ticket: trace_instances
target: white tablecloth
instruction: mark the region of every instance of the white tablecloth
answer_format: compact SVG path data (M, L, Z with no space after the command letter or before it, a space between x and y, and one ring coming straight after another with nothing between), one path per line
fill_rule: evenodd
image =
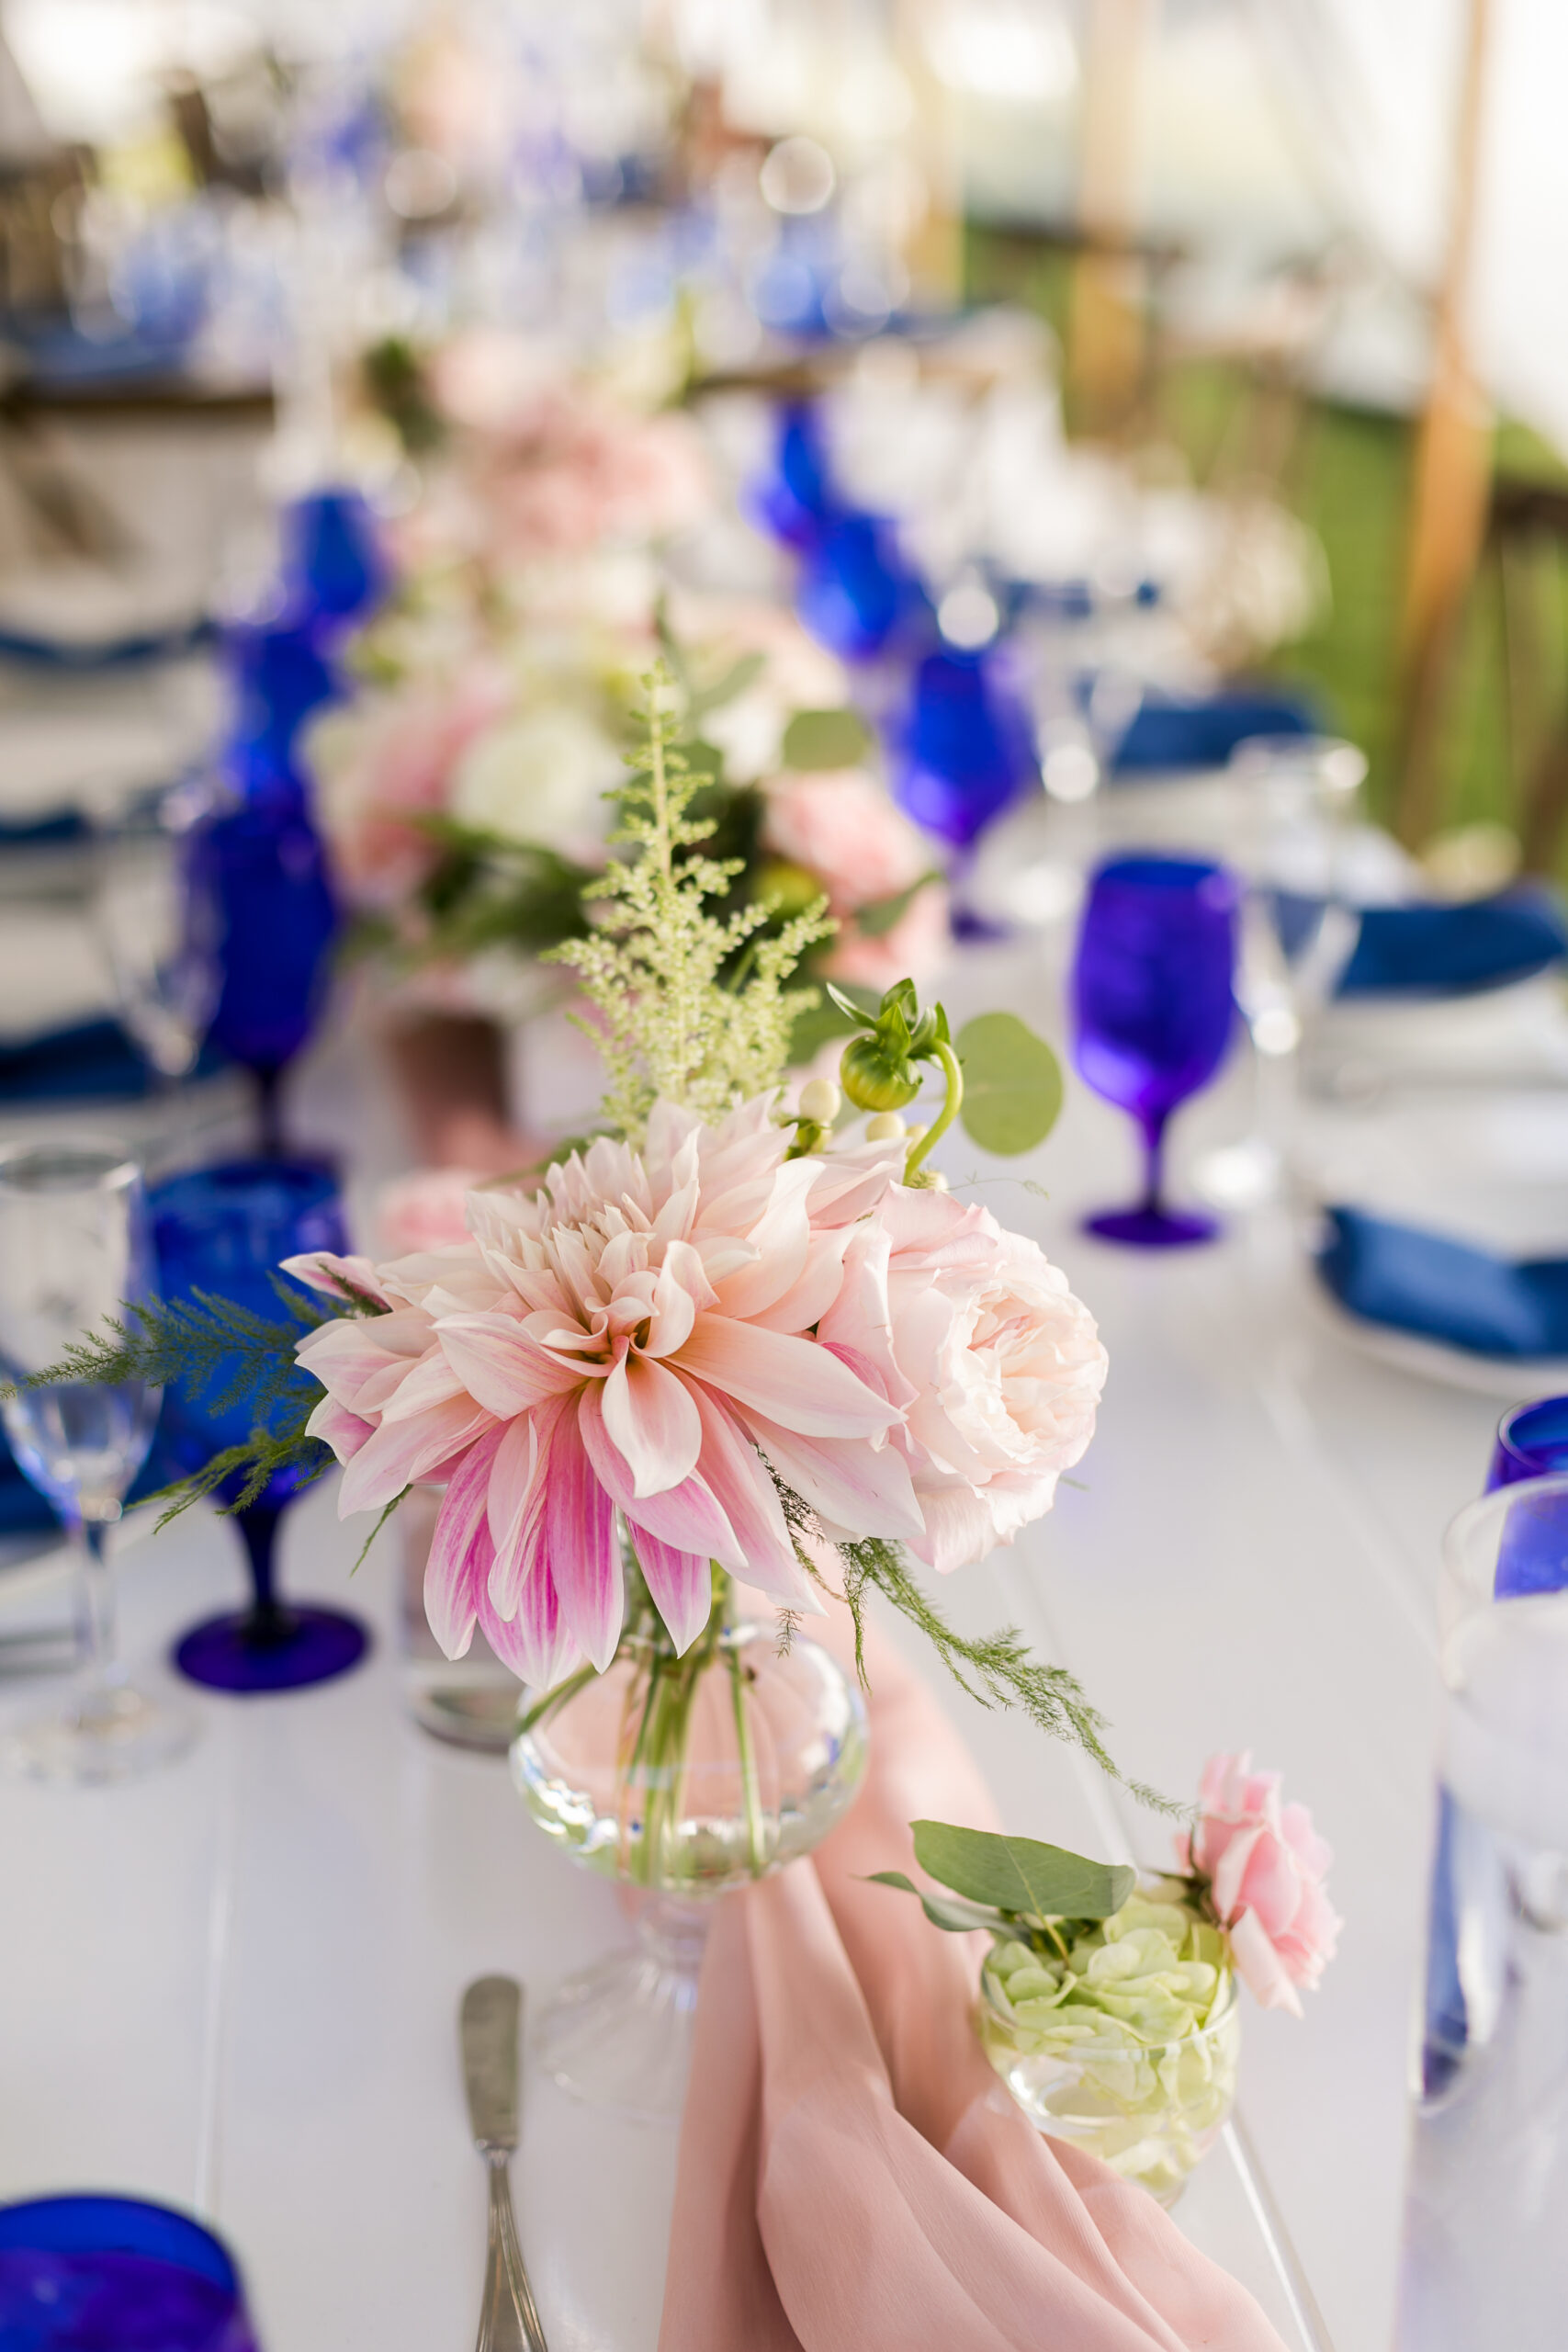
M455 2046L455 2007L468 1977L496 1968L519 1974L535 1998L624 1933L612 1891L581 1876L531 1828L500 1764L438 1748L403 1713L395 1628L395 1542L384 1537L347 1597L381 1628L371 1664L331 1688L264 1702L199 1697L205 1736L183 1764L141 1784L96 1793L0 1787L0 2198L85 2184L135 2190L209 2211L247 2267L265 2352L457 2352L475 2325L483 2233L483 2170L468 2148ZM1251 2012L1246 2025L1241 2109L1337 2352L1381 2352L1388 2342L1401 2196L1406 2061L1429 1826L1435 1669L1432 1603L1442 1524L1480 1486L1495 1405L1366 1362L1305 1307L1288 1238L1269 1226L1160 1261L1106 1249L1077 1231L1081 1208L1132 1191L1134 1148L1126 1124L1076 1088L1058 1134L1026 1172L1050 1188L1044 1202L984 1166L985 1199L1009 1222L1039 1234L1100 1316L1113 1365L1096 1444L1048 1521L940 1596L966 1629L1011 1619L1075 1668L1109 1717L1122 1766L1185 1799L1210 1749L1250 1746L1312 1809L1337 1852L1332 1892L1348 1922L1341 1952L1303 2022ZM657 2333L674 2138L606 2120L530 2079L515 2181L521 2224L555 2352L651 2352ZM1102 1850L1121 1837L1156 1860L1169 1834L1017 1720L985 1714L953 1690L946 1699L977 1748L1012 1828ZM242 1587L238 1538L201 1513L161 1536L131 1531L122 1563L127 1649L140 1660ZM1292 2347L1310 2344L1240 2174L1222 2151L1197 2178L1178 2217L1260 2293ZM300 1102L302 1125L358 1152L362 1171L400 1147L365 1063L346 1036L321 1056ZM285 1530L285 1588L341 1598L357 1542L322 1487L298 1507ZM976 956L946 992L955 1012L1008 1001L1052 1025L1036 950ZM1193 1139L1240 1115L1223 1094L1188 1117ZM955 1183L976 1159L962 1142L945 1155Z

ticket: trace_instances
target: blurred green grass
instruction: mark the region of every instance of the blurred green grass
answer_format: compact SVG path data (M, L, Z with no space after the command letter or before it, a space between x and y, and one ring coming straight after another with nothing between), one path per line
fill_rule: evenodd
M1368 805L1385 820L1392 815L1396 786L1395 647L1414 440L1412 420L1325 400L1311 400L1280 483L1284 501L1318 536L1326 561L1331 597L1309 635L1273 652L1265 665L1270 674L1307 687L1320 702L1327 727L1358 741L1369 756ZM1445 697L1440 751L1441 826L1514 819L1508 732L1508 687L1499 570L1488 561L1473 588ZM1194 481L1205 481L1242 425L1253 386L1242 368L1222 362L1191 360L1169 368L1157 388L1157 435L1179 450ZM1066 321L1069 263L1065 253L1004 232L972 225L966 243L966 289L971 299L1020 299L1039 311L1060 336ZM1559 547L1536 566L1533 592L1540 596L1548 670L1561 690L1568 635L1568 552ZM1568 467L1546 442L1517 422L1504 420L1495 434L1495 468L1509 477L1568 484Z

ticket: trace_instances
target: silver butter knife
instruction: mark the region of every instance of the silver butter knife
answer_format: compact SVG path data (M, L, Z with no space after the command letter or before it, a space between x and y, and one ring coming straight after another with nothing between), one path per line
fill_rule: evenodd
M510 2189L509 2161L519 2142L519 2052L523 1996L519 1983L504 1976L487 1976L469 1984L463 1997L458 2026L470 2123L476 2146L486 2158L489 2180L489 2219L485 2285L476 2352L548 2352L521 2252Z

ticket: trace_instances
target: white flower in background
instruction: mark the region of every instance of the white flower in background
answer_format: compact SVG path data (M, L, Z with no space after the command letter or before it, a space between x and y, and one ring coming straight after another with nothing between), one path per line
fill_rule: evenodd
M449 810L458 822L513 842L545 847L588 864L598 860L608 823L604 794L621 782L625 766L615 742L590 716L568 703L524 710L489 730L469 745L455 767Z

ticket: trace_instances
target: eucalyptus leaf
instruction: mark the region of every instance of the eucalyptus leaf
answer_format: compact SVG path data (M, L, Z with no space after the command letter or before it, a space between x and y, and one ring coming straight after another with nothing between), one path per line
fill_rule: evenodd
M1001 1157L1025 1153L1043 1141L1056 1120L1063 1100L1063 1077L1057 1058L1050 1046L1013 1013L996 1011L967 1022L955 1044L964 1080L960 1116L966 1133L983 1148Z
M784 766L798 771L840 769L854 765L863 758L870 741L865 724L852 708L796 711L785 730L782 747Z
M888 1885L917 1895L929 1920L938 1928L952 1933L966 1933L980 1928L998 1933L1003 1926L996 1907L953 1900L920 1890L901 1871L886 1871L870 1874L870 1882Z
M917 1860L931 1876L960 1894L1010 1912L1041 1918L1105 1919L1119 1910L1134 1891L1137 1875L1130 1866L1104 1864L1042 1842L928 1821L912 1824Z

